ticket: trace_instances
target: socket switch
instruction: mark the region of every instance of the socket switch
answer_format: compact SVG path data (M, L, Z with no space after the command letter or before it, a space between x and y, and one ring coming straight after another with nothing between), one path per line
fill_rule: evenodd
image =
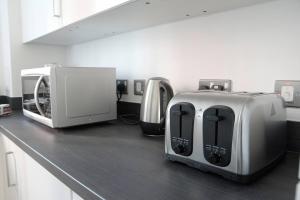
M213 90L226 91L230 92L231 90L232 81L231 80L223 79L200 79L199 84L199 90Z

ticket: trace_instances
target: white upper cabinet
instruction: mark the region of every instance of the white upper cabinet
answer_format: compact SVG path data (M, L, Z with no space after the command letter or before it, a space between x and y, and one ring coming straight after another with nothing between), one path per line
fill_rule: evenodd
M83 19L114 7L122 4L131 0L62 0L63 20L63 22L64 26L75 22Z
M109 9L118 5L120 5L131 0L21 0L22 14L23 41L23 43L29 42L36 39L48 34L58 29L75 22Z
M23 42L28 42L35 39L47 34L62 27L63 26L62 21L62 11L61 7L62 3L61 0L21 0L22 12L22 18L23 38Z
M29 42L58 45L71 45L88 41L107 37L127 32L186 19L193 17L225 11L268 1L271 0L253 0L249 1L243 0L232 0L228 1L212 0L22 0L23 18L24 42Z

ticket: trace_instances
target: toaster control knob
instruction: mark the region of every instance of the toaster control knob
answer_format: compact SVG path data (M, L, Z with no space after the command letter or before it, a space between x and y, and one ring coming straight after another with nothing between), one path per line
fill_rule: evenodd
M219 163L221 159L221 156L217 154L212 154L210 157L211 162L214 163Z
M176 153L184 153L186 150L185 146L182 144L177 144L176 147L176 151L175 149Z

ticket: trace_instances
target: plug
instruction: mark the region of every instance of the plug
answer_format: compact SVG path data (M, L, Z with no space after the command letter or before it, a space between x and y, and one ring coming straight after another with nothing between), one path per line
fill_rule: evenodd
M116 87L117 91L117 97L119 103L121 99L123 94L128 94L127 87L127 80L117 80L117 89Z
M117 91L120 93L124 94L126 88L125 84L121 83L117 85Z
M117 89L117 93L128 94L128 90L127 88L128 84L128 80L117 80L116 83L117 88L115 89Z

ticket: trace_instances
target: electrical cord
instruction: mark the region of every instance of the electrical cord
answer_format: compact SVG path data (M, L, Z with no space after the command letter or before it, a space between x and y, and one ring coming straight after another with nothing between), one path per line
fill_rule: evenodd
M139 116L135 114L120 114L122 115L118 115L118 119L124 123L130 125L135 125L139 124ZM122 95L123 95L126 88L126 87L123 83L119 83L117 86L117 101L119 104L122 97Z
M137 125L141 122L137 119L139 118L138 115L134 114L121 114L123 115L119 115L118 118L124 123L130 125Z
M126 87L124 84L121 83L117 85L117 100L119 103L121 99Z
M122 97L122 92L121 91L117 91L117 100L119 103Z

